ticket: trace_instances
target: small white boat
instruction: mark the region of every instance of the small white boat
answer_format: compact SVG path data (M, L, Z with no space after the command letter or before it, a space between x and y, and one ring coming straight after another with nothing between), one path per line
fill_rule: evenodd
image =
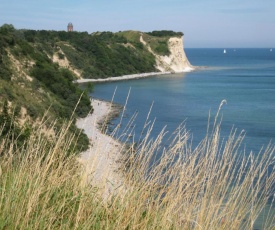
M224 49L224 55L226 53L226 49Z
M271 47L270 52L272 52L272 48Z

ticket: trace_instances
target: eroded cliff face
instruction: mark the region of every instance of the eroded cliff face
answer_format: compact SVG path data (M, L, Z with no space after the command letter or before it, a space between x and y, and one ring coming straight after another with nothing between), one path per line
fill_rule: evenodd
M180 38L176 37L171 37L168 41L168 47L170 51L170 55L168 57L167 55L163 56L159 55L152 51L151 47L146 43L141 34L140 39L140 40L156 58L156 68L162 72L188 72L193 70L194 68L189 62L184 51L183 41L183 37Z

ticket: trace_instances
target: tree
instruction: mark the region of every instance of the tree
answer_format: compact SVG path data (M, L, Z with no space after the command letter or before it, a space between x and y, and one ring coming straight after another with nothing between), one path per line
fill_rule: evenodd
M1 26L0 29L0 33L4 35L7 35L14 32L15 30L14 26L11 24L5 24Z

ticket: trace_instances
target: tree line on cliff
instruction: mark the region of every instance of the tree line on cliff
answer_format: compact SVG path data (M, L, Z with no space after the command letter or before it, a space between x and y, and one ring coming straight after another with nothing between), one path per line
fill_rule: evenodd
M73 67L80 70L81 70L83 78L103 78L113 76L119 76L123 75L156 71L155 66L155 57L145 49L142 44L134 43L129 46L129 43L126 38L111 32L99 32L92 34L85 32L48 31L43 30L39 31L31 30L22 30L22 34L27 42L30 44L38 44L47 52L52 55L56 52L60 53L63 52Z

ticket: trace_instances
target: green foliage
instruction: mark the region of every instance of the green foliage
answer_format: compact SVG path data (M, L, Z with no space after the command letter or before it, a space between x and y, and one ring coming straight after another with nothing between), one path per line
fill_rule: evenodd
M14 26L11 24L5 24L1 26L0 29L0 33L4 35L7 35L14 32L15 30Z
M32 70L30 74L44 84L44 86L57 96L62 107L63 110L57 111L60 117L69 118L74 107L79 103L76 109L76 114L81 117L83 117L87 115L91 109L90 105L90 101L88 95L77 87L78 86L73 83L74 77L70 71L66 69L59 69L58 65L52 63L46 62L42 62L38 61Z
M156 47L154 47L154 49L156 52L157 53L161 55L165 55L169 56L170 55L170 51L168 47L167 41L158 41L158 43Z
M176 32L169 30L162 30L160 31L156 31L148 32L145 34L151 35L149 36L162 37L182 37L184 34L181 32Z
M117 33L120 36L122 36L126 38L128 42L135 43L140 43L140 37L141 33L139 31L135 31L131 30L129 31L122 31L121 33L121 31Z
M13 46L15 42L15 40L12 33L14 32L14 27L11 25L5 24L1 27L0 28L0 79L10 80L12 75L12 70L11 72L9 61L7 57L7 53L5 49L5 48L9 46Z
M60 52L56 53L58 54L58 58L60 59L64 59L65 58L64 54L63 54Z
M9 61L7 59L5 51L2 53L1 51L0 56L0 79L3 79L9 81L11 80L12 72L9 66Z
M158 71L155 68L155 57L144 46L140 41L140 37L141 33L137 31L128 31L115 33L109 32L98 32L91 34L84 32L76 32L36 30L16 30L12 25L4 24L0 29L0 100L6 99L12 102L20 103L26 109L29 116L34 120L42 116L49 107L50 116L61 120L70 118L74 110L76 115L82 117L86 116L91 110L90 100L87 92L92 89L92 85L87 89L81 89L73 81L77 77L67 69L60 68L58 64L52 62L51 57L54 53L58 54L59 59L64 59L66 55L73 68L79 69L84 78L102 78L112 76L119 76L129 74ZM169 54L167 43L169 35L181 35L170 31L162 31L161 34L154 31L151 35L147 34L142 34L145 40L156 53L163 55ZM8 53L9 52L21 63L25 73L31 75L34 79L30 82L26 81L19 73L15 71ZM77 149L87 148L88 142L84 134L80 134L80 140ZM75 131L75 128L71 128L71 132ZM10 80L13 75L14 77L13 81Z
M126 31L117 33L121 36L123 36L128 39L127 40L133 44L133 46L139 50L143 50L144 49L144 45L140 42L140 38L141 34L146 43L150 45L151 49L157 54L161 55L165 55L169 56L170 52L168 48L168 41L170 37L180 37L184 35L180 32L176 32L163 30L164 31L155 31L147 33L143 33L136 31Z
M140 42L136 42L132 44L138 49L143 50L144 49L144 45Z
M115 33L109 32L97 32L89 35L87 32L72 32L68 33L65 31L48 31L42 30L38 31L30 30L25 30L23 31L26 42L35 43L38 48L41 46L42 50L48 54L52 55L58 45L60 47L72 65L76 68L82 70L82 76L85 78L100 78L130 74L156 71L155 66L155 58L144 46L139 40L141 33L137 31L128 31ZM169 55L170 53L167 42L169 37L174 36L181 37L183 33L165 30L161 31L155 31L144 34L150 39L145 41L148 42L154 52L160 55ZM64 56L60 53L58 52L59 58L63 60ZM132 46L125 45L130 43ZM23 50L27 50L25 46ZM136 49L133 51L133 46Z
M144 34L143 37L143 38L145 41L151 48L156 54L161 55L165 55L169 56L170 55L170 51L168 47L168 41L170 37L159 37L149 36L148 34Z
M4 46L13 45L15 44L15 40L13 34L15 30L13 26L14 25L6 24L5 24L0 27L0 48Z
M74 124L72 124L69 129L70 133L75 133L79 135L77 137L73 139L73 144L70 149L70 154L75 154L75 152L79 153L88 149L89 145L90 144L89 139L86 134L83 133L83 131L82 129L80 133L79 130Z
M56 51L55 39L51 32L45 31L40 32L29 30L15 30L11 25L3 25L0 29L0 48L1 52L0 59L0 105L4 106L3 101L7 100L13 104L21 104L14 109L14 114L0 113L1 118L0 126L4 127L2 131L3 136L10 134L10 138L17 138L25 140L29 132L29 127L19 127L17 120L17 116L19 108L24 107L32 120L40 119L48 109L47 122L50 123L56 118L60 121L70 119L74 111L76 116L85 117L91 110L90 100L87 93L79 88L73 81L76 77L67 69L62 69L48 57ZM9 51L22 65L20 72L30 73L33 77L33 81L26 81L26 79L13 69L11 60L7 51ZM88 148L89 140L82 132L78 136L79 141L74 141L75 148L73 152L79 152ZM78 129L73 124L69 131L76 133ZM15 78L10 82L12 74ZM35 65L30 63L36 61Z
M32 30L26 30L25 32L24 30L24 35L27 42L33 42L31 43L35 42L35 39L36 31Z
M30 135L31 130L30 125L26 124L22 127L18 125L18 117L19 113L18 112L18 108L12 108L10 109L13 113L9 112L8 102L5 100L2 106L0 114L0 141L4 139L8 141L8 145L12 143L14 139L15 140L16 140L17 145L13 147L20 148L25 147L25 143L28 139Z
M146 43L147 41L154 52L160 55L165 55L169 56L170 55L170 51L168 47L168 41L170 37L182 37L184 34L181 32L176 32L169 30L163 30L159 31L154 31L146 33L147 37L145 36Z
M78 69L81 69L83 77L90 78L102 78L112 76L116 76L128 74L156 71L155 67L155 60L153 55L143 49L143 45L138 41L133 42L133 44L137 49L136 53L130 48L125 46L129 41L122 33L102 32L95 33L91 35L86 32L74 32L68 33L64 31L41 31L25 30L23 32L25 37L28 42L35 43L37 47L41 46L43 50L52 55L56 47L60 47L72 65ZM64 58L63 55L59 55L60 59Z
M23 40L18 40L17 43L21 50L20 50L22 55L26 56L29 55L32 57L34 55L35 51L33 47L27 42Z

